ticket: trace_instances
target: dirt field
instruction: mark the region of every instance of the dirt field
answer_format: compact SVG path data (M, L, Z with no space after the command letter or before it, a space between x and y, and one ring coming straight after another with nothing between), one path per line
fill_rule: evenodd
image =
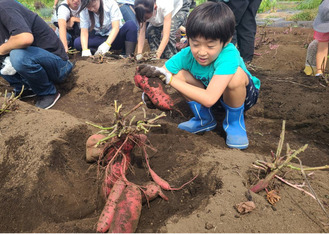
M178 187L198 173L198 178L180 191L164 191L170 201L165 201L159 197L150 203L150 207L143 205L137 232L189 232L193 233L248 232L329 232L329 218L314 198L273 178L268 190L277 189L281 198L273 207L266 199L266 191L246 196L249 187L264 175L252 166L257 159L271 161L271 151L276 152L281 132L282 121L286 120L285 142L295 150L308 143L308 148L298 155L305 167L329 165L329 88L317 79L303 74L307 45L312 41L312 30L300 28L258 28L253 74L262 81L259 102L246 115L246 123L250 144L248 150L240 151L227 148L221 123L224 114L219 110L215 112L219 123L216 130L202 135L193 135L178 129L177 124L193 116L185 104L180 105L184 117L175 112L160 120L161 128L154 128L147 136L156 151L149 151L151 167L174 187ZM133 78L137 64L124 60L112 60L99 64L86 60L77 59L76 66L68 82L57 87L63 96L51 110L43 110L35 108L33 99L18 103L17 109L0 117L0 221L0 232L95 232L96 223L104 205L100 190L102 181L99 177L97 164L85 162L85 144L88 137L99 130L85 121L104 126L111 126L114 119L114 100L123 105L125 112L141 101L141 92L134 84ZM325 209L329 212L329 170L318 170L308 176L308 180ZM144 165L142 155L138 148L134 152L134 159L128 179L136 183L151 180ZM305 182L301 172L286 169L278 174L291 183L298 184ZM234 206L249 199L255 203L256 208L247 214L239 214ZM5 81L0 79L0 92L10 88ZM147 109L147 114L161 114L159 110ZM142 116L142 110L135 112L138 118ZM171 95L177 95L175 90L169 89ZM163 65L164 61L157 61L155 65ZM310 191L306 182L303 189ZM282 155L287 151L285 143ZM296 159L294 165L299 166Z

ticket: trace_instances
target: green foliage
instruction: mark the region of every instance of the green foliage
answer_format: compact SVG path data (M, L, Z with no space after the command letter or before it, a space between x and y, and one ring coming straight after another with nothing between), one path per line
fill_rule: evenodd
M308 9L315 9L316 7L316 10L322 1L323 0L321 0L306 0L302 1L298 4L297 9L301 10Z
M196 1L196 6L197 6L205 2L207 2L207 0L196 0L195 3Z
M50 18L52 16L53 10L52 8L41 8L39 11L39 15L43 18Z
M313 9L309 10L303 10L303 11L292 16L289 20L296 21L313 21L315 18L317 13L317 9Z
M274 11L275 8L277 4L277 0L262 0L262 1L258 10L258 13L262 13L268 11Z

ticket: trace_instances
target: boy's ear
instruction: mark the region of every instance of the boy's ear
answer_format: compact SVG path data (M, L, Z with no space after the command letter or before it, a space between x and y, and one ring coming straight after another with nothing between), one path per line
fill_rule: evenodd
M227 46L232 40L233 37L231 37L228 41L227 43L226 41L226 43L223 47Z

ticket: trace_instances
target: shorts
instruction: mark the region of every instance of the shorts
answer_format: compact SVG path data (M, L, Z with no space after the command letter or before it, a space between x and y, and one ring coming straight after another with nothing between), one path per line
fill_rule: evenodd
M249 84L246 87L246 98L244 104L244 109L245 111L249 109L254 105L256 104L258 99L259 93L259 89L256 88L250 76L250 75L247 74L249 80ZM215 105L216 106L222 107L222 106L219 99ZM223 97L222 95L220 99L223 101Z
M315 39L320 42L329 42L329 31L328 33L324 33L318 32L314 30L314 37L313 35L314 39Z

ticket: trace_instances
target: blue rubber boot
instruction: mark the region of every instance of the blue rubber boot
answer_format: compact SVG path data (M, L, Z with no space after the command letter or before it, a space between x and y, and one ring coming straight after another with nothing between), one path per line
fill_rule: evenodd
M223 107L224 107L226 114L223 124L224 131L226 132L226 143L228 147L233 148L241 149L245 149L248 147L249 143L246 131L244 120L244 104L241 106L237 108L233 108L227 105L221 100L220 100Z
M198 103L194 101L193 101L188 102L188 103L195 117L194 117L188 121L179 124L178 127L179 128L186 131L193 133L198 133L206 131L210 131L216 128L217 123L212 113L210 108L207 108Z

